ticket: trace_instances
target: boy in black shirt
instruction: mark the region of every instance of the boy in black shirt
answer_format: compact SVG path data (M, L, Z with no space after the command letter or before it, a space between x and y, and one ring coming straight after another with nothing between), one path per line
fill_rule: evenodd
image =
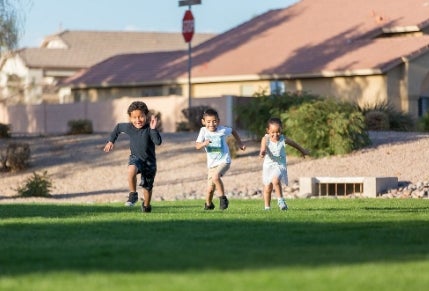
M136 190L137 178L137 174L141 173L141 181L140 186L142 186L144 199L142 205L142 212L151 212L151 199L154 180L156 173L156 164L155 145L160 145L162 141L159 131L156 128L158 121L156 117L152 115L149 123L147 119L149 112L147 105L143 102L139 101L134 101L129 107L127 111L130 121L129 123L118 123L113 130L107 143L104 148L105 153L113 150L114 144L120 134L124 133L129 135L131 152L128 165L128 182L130 191L126 206L133 206L138 200L138 194Z

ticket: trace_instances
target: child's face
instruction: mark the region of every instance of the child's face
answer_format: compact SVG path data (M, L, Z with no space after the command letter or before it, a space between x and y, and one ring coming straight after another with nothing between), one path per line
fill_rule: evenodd
M280 125L278 124L270 124L268 128L267 129L267 133L272 141L277 141L279 140L282 133L282 129Z
M134 126L135 127L139 129L143 127L146 123L146 115L140 110L133 110L135 111L131 111L129 118L130 118L130 121Z
M219 119L214 116L205 116L202 120L203 125L211 132L212 132L216 131L219 121Z

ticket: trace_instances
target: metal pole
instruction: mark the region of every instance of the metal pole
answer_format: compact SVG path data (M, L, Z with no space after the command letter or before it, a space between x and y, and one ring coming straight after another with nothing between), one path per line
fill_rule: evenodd
M191 77L192 59L192 52L191 39L188 43L188 108L191 108L191 100L192 96L191 83ZM191 5L189 5L189 10L191 10Z

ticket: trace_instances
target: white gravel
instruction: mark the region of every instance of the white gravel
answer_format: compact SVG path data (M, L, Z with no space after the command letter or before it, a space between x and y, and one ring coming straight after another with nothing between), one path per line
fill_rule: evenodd
M126 177L127 162L129 153L127 136L121 135L112 152L106 154L102 151L108 134L92 134L94 135L61 136L34 138L18 138L13 141L30 143L32 152L31 166L26 172L12 173L0 173L0 203L43 201L48 202L98 203L105 202L125 202L128 193ZM371 132L370 136L373 144L368 147L344 156L336 156L316 159L310 158L288 157L288 167L289 179L291 183L303 176L396 176L401 181L415 183L429 180L429 134L412 132ZM157 147L158 169L153 195L154 201L184 199L203 199L206 185L206 165L205 152L194 149L194 142L198 133L163 133L163 145ZM262 160L258 156L260 142L254 141L241 134L247 146L247 150L239 153L238 158L234 159L230 169L224 178L225 189L229 193L240 193L258 198L262 188L261 177ZM52 198L17 198L16 188L24 183L33 173L47 171L53 183ZM3 139L2 143L11 142Z

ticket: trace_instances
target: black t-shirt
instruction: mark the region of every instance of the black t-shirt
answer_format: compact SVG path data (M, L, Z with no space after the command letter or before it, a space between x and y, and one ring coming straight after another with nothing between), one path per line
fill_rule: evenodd
M138 129L131 123L118 123L113 130L110 135L109 141L113 143L117 140L119 134L124 133L129 135L130 143L130 147L131 155L133 155L144 161L153 165L156 165L155 145L159 145L162 143L162 139L158 130L150 128L147 123L143 128Z

